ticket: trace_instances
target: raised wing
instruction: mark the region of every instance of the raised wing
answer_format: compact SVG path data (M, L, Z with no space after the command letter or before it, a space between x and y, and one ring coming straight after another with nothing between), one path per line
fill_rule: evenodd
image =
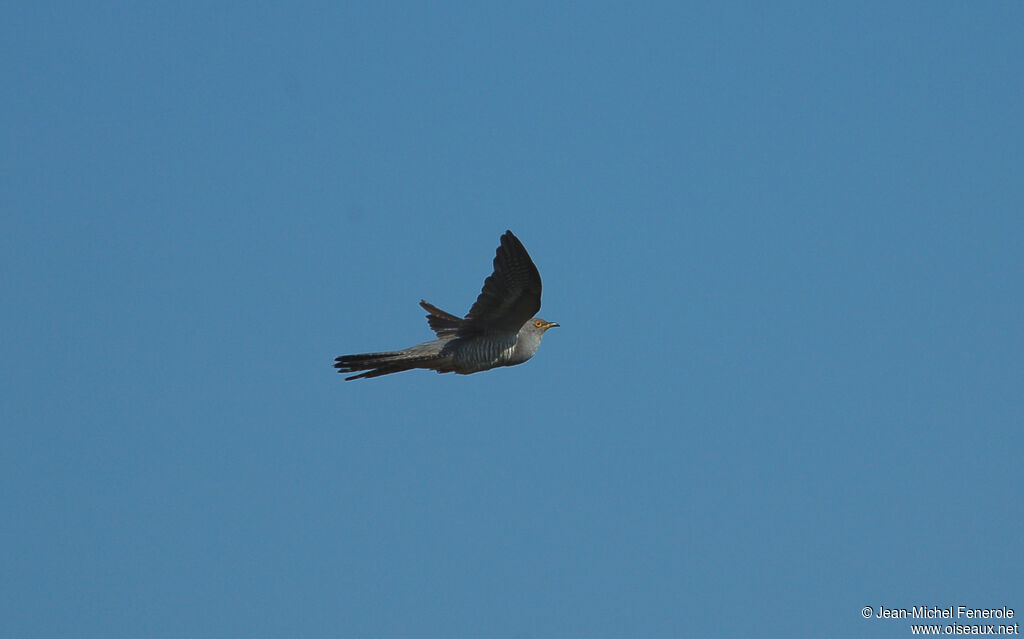
M458 335L463 336L492 331L518 332L525 322L532 318L540 308L542 283L538 270L521 242L509 230L502 237L494 259L494 272L486 278L480 294L458 329Z

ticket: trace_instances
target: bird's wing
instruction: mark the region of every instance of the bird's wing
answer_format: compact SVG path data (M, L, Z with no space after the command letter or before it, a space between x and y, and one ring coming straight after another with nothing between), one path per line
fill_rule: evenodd
M541 307L541 279L537 269L523 245L509 230L502 237L494 259L494 272L486 278L481 292L458 330L460 336L492 331L518 332L525 322L532 318Z
M443 339L456 336L460 327L463 323L463 319L442 310L422 299L419 304L422 308L428 312L427 319L430 328L436 333L437 337Z

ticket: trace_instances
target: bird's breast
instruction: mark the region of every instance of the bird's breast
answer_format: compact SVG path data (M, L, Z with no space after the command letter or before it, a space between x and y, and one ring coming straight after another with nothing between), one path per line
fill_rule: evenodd
M515 354L516 337L499 334L485 334L468 338L461 338L454 340L445 348L451 352L453 362L458 372L473 372L485 370L510 363Z

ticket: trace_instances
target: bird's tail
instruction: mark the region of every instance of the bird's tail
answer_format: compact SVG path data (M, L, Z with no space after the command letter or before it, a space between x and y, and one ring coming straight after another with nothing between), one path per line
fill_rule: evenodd
M368 371L357 375L346 377L346 381L363 378L371 378L417 368L435 369L444 372L444 358L439 354L440 348L424 348L420 346L399 351L346 355L335 358L334 367L341 373Z

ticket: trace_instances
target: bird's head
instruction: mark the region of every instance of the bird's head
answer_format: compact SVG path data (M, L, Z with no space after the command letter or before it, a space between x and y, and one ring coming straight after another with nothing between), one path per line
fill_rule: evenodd
M554 322L549 322L538 317L530 320L530 325L536 330L538 330L542 333L549 329L553 327L559 327L560 325Z

